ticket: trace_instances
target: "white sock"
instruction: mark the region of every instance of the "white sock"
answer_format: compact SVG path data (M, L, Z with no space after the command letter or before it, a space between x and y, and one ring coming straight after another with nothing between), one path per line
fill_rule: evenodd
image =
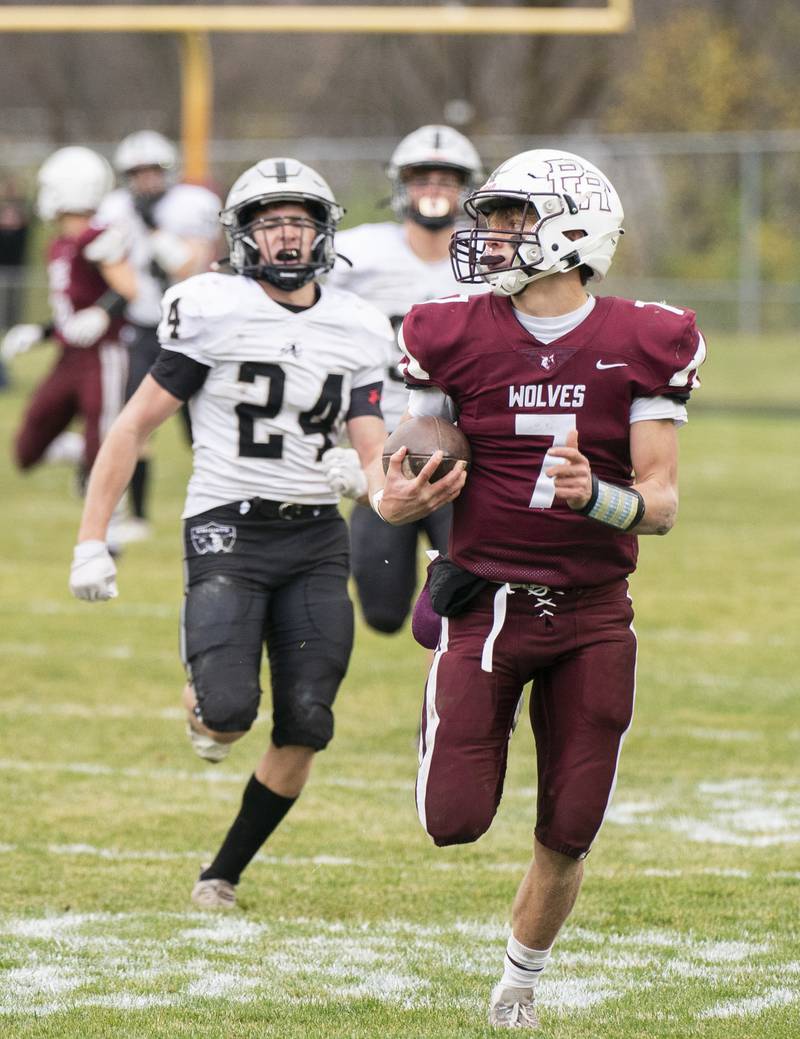
M504 961L504 970L500 985L521 988L529 988L536 985L551 955L552 947L542 950L531 949L523 945L511 934L508 941Z

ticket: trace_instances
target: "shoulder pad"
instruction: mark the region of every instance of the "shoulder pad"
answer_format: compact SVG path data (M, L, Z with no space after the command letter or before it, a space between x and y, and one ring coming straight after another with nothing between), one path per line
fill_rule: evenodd
M692 310L679 308L667 304L636 301L628 302L629 314L635 319L637 356L648 372L644 379L646 395L686 395L699 384L697 370L706 358L705 341L696 324L696 315Z
M243 287L238 277L209 272L192 277L169 287L162 299L162 315L158 330L159 342L172 349L181 349L194 359L207 364L211 363L207 355L241 320L251 302L243 298Z
M377 337L395 343L395 336L390 321L380 310L360 297L353 294L352 313L369 333Z
M94 264L116 264L123 260L128 254L130 247L129 235L118 225L112 225L97 230L96 234L84 247L82 251L85 258Z
M238 276L212 272L205 272L186 279L168 288L164 295L164 301L180 298L186 311L209 320L224 318L242 311L242 286Z

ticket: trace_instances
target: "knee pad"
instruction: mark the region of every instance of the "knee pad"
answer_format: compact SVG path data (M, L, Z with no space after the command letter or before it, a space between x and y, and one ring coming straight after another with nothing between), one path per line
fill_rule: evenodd
M470 803L464 801L460 804L454 803L443 806L440 810L432 809L429 801L426 807L425 829L436 845L440 847L475 842L488 830L493 820L497 807L495 801L490 804L474 801Z
M226 654L209 651L197 655L190 663L190 672L199 710L199 717L205 726L215 732L246 732L251 728L257 717L261 694L258 678L250 669L239 666L229 660L226 664L221 658Z
M188 591L184 610L185 658L197 699L201 720L209 729L219 732L241 732L249 730L256 718L261 694L259 679L262 639L262 614L257 608L257 597L228 578L216 575L191 587Z
M383 634L396 634L402 627L409 611L404 607L396 612L382 606L367 606L362 602L362 608L365 622L370 628Z
M438 847L472 843L476 841L488 830L494 815L492 812L492 816L484 820L462 820L459 825L444 825L433 827L428 822L427 831Z
M275 702L274 725L272 739L276 746L294 745L308 747L316 751L323 750L332 739L334 727L333 713L331 707L333 696L317 687L303 686L294 688L280 703Z

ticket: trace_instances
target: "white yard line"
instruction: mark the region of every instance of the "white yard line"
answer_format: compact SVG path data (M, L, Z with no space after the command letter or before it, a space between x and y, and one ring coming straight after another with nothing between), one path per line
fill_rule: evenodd
M761 995L737 1000L728 1000L717 1004L703 1011L697 1015L699 1019L743 1017L757 1016L767 1010L800 1002L800 989L773 988Z
M33 600L16 604L15 613L28 613L39 616L78 615L88 619L92 612L101 609L118 616L164 619L174 619L177 629L180 611L180 599L178 596L174 605L144 602L137 603L122 599L101 607L87 605L76 600Z
M214 784L228 784L241 786L248 780L250 773L231 773L212 768L195 771L165 768L161 769L148 769L133 767L116 767L94 762L20 761L9 759L0 759L0 771L31 773L64 773L77 775L119 777L143 780L154 783L161 783L165 781L186 782L205 781ZM405 794L413 788L413 779L392 781L386 780L360 779L336 776L314 775L314 786L342 788L368 792L372 791L401 792Z
M142 861L162 862L181 861L199 862L209 860L209 850L194 850L138 849L98 846L85 843L57 844L21 844L0 843L0 854L32 854L36 856L92 857L111 862ZM729 880L800 880L800 872L780 870L763 872L731 868L697 867L686 869L645 868L634 872L638 876L661 879L683 879L703 876ZM360 870L377 870L389 868L385 859L374 860L322 854L311 856L272 855L261 852L252 863L273 867L345 868ZM433 861L420 865L420 869L446 873L473 870L523 875L529 862L494 862L487 859L477 858L466 861L453 862ZM590 871L593 879L624 880L630 877L630 871L599 869Z
M264 1004L304 1005L310 998L321 1005L370 998L401 1010L441 1005L440 981L432 982L428 969L456 971L474 995L458 997L453 1005L483 1018L485 996L498 971L508 930L500 920L456 920L446 924L423 924L397 919L373 922L277 917L258 922L237 914L181 913L56 913L37 918L0 916L0 939L4 968L0 970L0 1015L45 1016L97 1006L143 1011L156 1007L190 1007L205 999L237 1004L255 999ZM773 935L759 935L759 940L715 941L695 934L666 929L613 934L568 926L561 937L553 964L537 990L537 1002L549 1014L577 1017L611 1000L635 999L642 986L661 985L667 998L689 980L701 981L708 991L697 1012L699 1018L753 1016L797 1001L795 982L800 963L775 961ZM714 986L735 985L742 998L713 1003ZM142 989L167 989L165 994L142 995Z
M91 643L83 643L81 649L81 657L105 660L143 660L178 661L177 653L164 650L135 649L127 644L99 645ZM0 654L6 658L20 656L37 659L52 656L54 649L53 643L13 642L0 642Z

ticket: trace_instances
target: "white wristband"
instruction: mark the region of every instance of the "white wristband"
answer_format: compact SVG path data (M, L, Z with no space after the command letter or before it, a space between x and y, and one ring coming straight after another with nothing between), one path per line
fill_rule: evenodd
M376 513L384 522L388 522L382 514L380 510L380 503L382 500L384 494L384 490L382 489L378 491L371 497L370 502L372 508Z

